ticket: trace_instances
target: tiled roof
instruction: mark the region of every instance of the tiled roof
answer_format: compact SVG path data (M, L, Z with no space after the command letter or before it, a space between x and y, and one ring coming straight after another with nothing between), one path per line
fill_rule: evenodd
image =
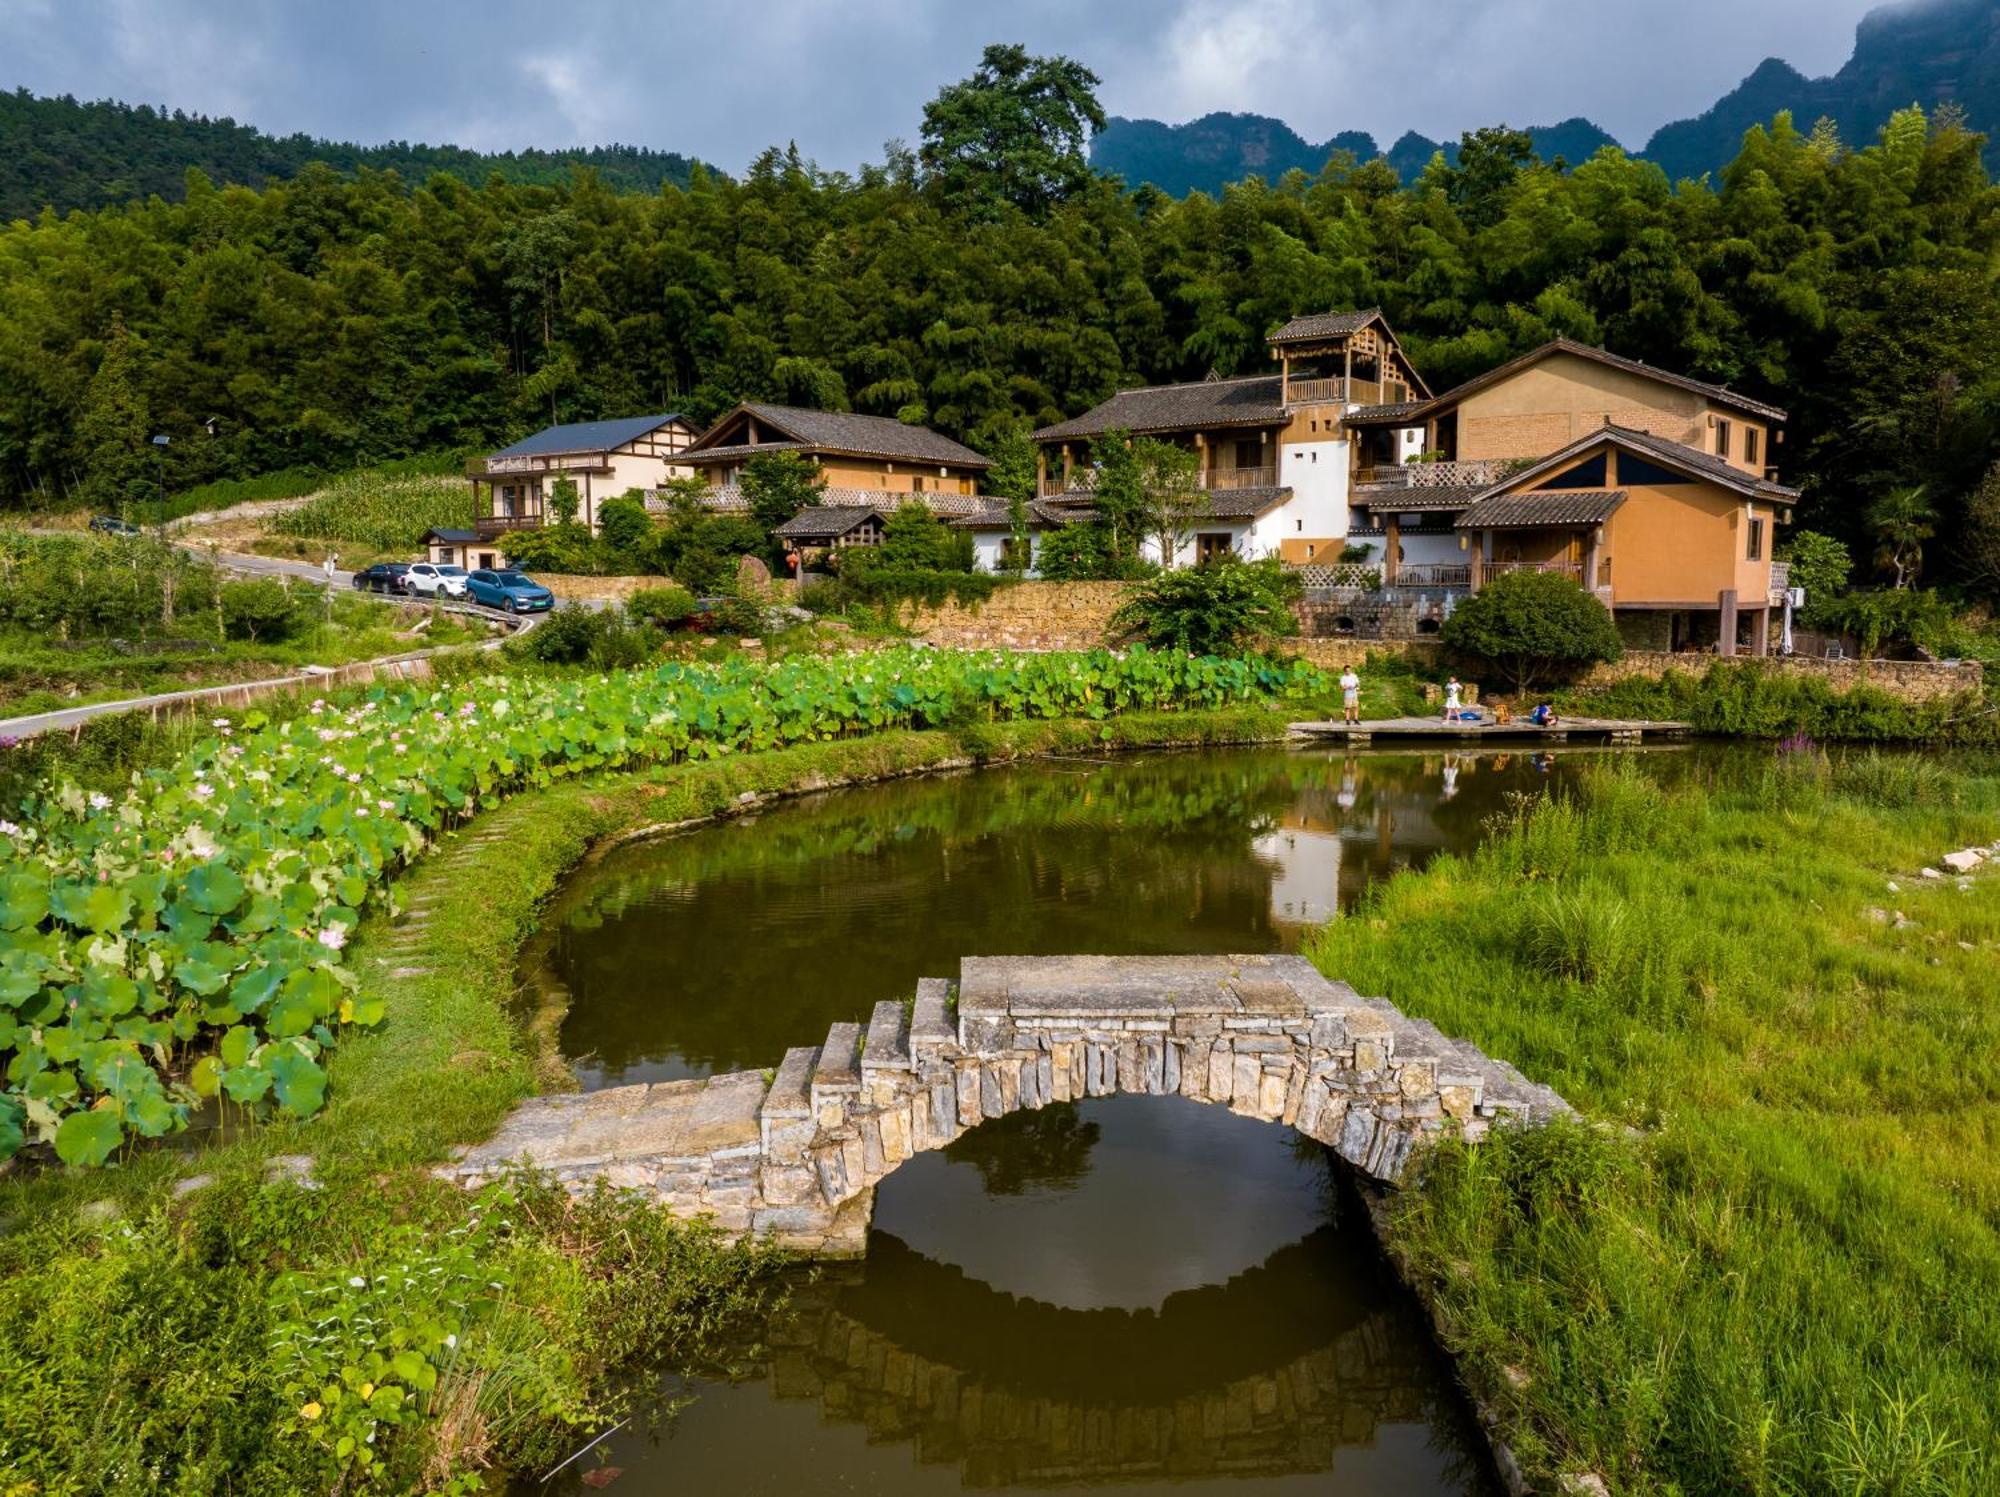
M1280 505L1291 497L1292 489L1280 486L1210 491L1206 513L1198 518L1230 519L1252 518Z
M782 538L803 539L843 536L871 518L885 518L878 510L868 507L844 506L818 506L806 509L775 529L774 534Z
M818 491L819 507L871 507L890 512L904 504L919 503L939 514L948 516L973 513L990 501L980 496L822 486ZM738 484L712 485L701 496L702 507L715 512L728 513L747 512L751 505ZM664 491L652 490L645 496L648 509L657 513L668 511L671 507Z
M1386 425L1415 424L1414 419L1426 412L1434 402L1424 399L1390 403L1358 406L1348 411L1343 418L1348 425Z
M708 430L712 433L740 412L747 412L761 425L776 431L782 440L724 447L703 447L708 432L676 460L696 463L722 461L763 451L800 450L982 470L991 466L990 461L971 449L933 430L884 417L848 412L830 412L747 401L724 416Z
M424 540L450 544L465 544L476 543L479 539L477 532L472 530L441 528L432 528L425 533Z
M1777 504L1789 504L1798 497L1798 492L1736 467L1725 460L1682 443L1626 427L1608 425L1585 435L1530 467L1505 478L1481 491L1485 497L1523 489L1531 480L1607 440L1652 459L1751 498L1761 498Z
M1720 457L1672 440L1634 429L1614 425L1608 428L1622 441L1664 461L1696 471L1722 485L1754 497L1769 498L1775 502L1789 503L1798 497L1799 491L1773 482L1757 474L1747 472Z
M611 451L681 418L675 412L592 422L551 426L489 455L495 457L540 456Z
M1486 490L1486 486L1424 486L1376 484L1354 486L1350 493L1351 502L1379 513L1408 513L1462 510Z
M1456 528L1466 530L1524 529L1554 526L1584 526L1598 524L1608 517L1627 497L1624 490L1590 490L1575 489L1532 491L1499 495L1479 501L1459 517Z
M1035 431L1032 437L1039 442L1096 436L1120 430L1138 434L1227 426L1281 426L1288 420L1279 374L1126 389L1078 416Z
M1379 307L1340 313L1305 315L1294 318L1271 332L1265 341L1277 344L1338 338L1353 334L1383 316Z

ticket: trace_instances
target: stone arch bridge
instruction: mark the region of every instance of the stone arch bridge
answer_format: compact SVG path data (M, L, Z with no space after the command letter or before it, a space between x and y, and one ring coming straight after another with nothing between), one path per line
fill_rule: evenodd
M790 1049L778 1069L534 1098L441 1173L473 1186L526 1164L581 1192L600 1180L655 1195L678 1216L711 1218L726 1233L765 1235L794 1250L839 1257L863 1250L875 1184L913 1154L943 1147L982 1122L1025 1108L1120 1093L1177 1095L1297 1128L1376 1181L1395 1182L1420 1141L1453 1129L1476 1141L1500 1118L1535 1124L1570 1110L1560 1096L1474 1048L1320 973L1300 956L986 957L965 959L958 984L925 978L911 1003L880 1002L866 1025L835 1023L822 1045Z

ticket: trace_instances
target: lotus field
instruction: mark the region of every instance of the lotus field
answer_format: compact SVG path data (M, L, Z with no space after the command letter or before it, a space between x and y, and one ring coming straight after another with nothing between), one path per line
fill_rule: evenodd
M440 689L377 690L353 707L318 703L288 722L225 719L177 764L144 772L120 798L53 785L15 821L0 821L9 856L0 877L0 1159L42 1139L68 1164L100 1164L132 1136L157 1137L185 1128L193 1108L218 1095L257 1111L309 1116L325 1101L324 1052L345 1025L374 1025L386 1017L342 959L362 909L439 834L513 791L595 771L652 766L876 731L1014 718L1103 717L1124 711L1210 708L1313 691L1324 683L1312 666L1146 653L1008 655L897 649L864 656L760 664L684 665L593 677L494 677Z

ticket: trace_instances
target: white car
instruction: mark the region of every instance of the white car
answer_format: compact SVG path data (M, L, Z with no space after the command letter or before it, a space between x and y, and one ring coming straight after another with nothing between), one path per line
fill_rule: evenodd
M464 569L455 565L441 565L424 562L411 565L405 577L405 586L410 593L434 598L440 594L451 597L465 596L468 575Z

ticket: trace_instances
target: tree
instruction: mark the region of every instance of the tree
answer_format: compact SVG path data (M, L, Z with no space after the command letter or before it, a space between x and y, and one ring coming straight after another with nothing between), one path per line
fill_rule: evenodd
M1009 206L1038 219L1056 205L1082 191L1092 181L1086 151L1092 133L1103 128L1107 119L1094 94L1100 78L1086 67L1066 57L1034 57L1019 45L997 44L987 46L973 77L943 88L924 110L919 158L932 185L951 208L977 218L996 218Z
M642 498L634 492L605 501L599 508L600 533L606 547L631 563L643 565L654 534L654 524Z
M1144 534L1156 540L1162 567L1172 568L1182 549L1188 545L1199 522L1212 512L1208 493L1199 485L1200 459L1198 452L1151 438L1140 438L1133 445L1133 456L1140 474L1140 526Z
M758 453L745 464L739 485L750 510L750 518L767 535L820 501L825 482L817 465L797 452Z
M1868 522L1878 542L1877 563L1893 571L1895 587L1900 590L1914 585L1923 567L1923 544L1934 535L1937 516L1922 484L1902 486L1892 490L1869 508Z
M573 479L565 476L556 479L551 487L548 502L549 510L560 527L569 527L576 523L580 508L580 492Z
M147 467L149 434L145 403L139 391L133 341L122 318L116 318L96 371L88 383L75 435L84 465L84 490L93 508L123 517L130 507L158 494L157 478Z
M847 561L868 557L864 565L900 570L933 571L970 571L971 563L970 535L950 528L940 516L919 501L902 503L886 520L881 545L872 552L850 551Z
M1852 560L1847 547L1837 539L1812 530L1800 530L1792 536L1788 549L1789 584L1805 590L1805 617L1813 618L1847 590L1852 571Z
M1107 554L1114 558L1134 554L1144 533L1146 517L1145 476L1132 440L1124 431L1113 431L1096 438L1091 447L1093 505L1100 525L1104 528Z
M1577 583L1557 573L1524 570L1500 575L1458 605L1442 626L1441 639L1449 649L1487 661L1505 674L1519 694L1563 671L1619 658L1623 649L1609 611Z
M1026 570L1033 551L1032 517L1028 502L1035 497L1038 471L1035 446L1018 426L1009 426L988 448L993 463L984 478L987 492L1007 501L1009 534L1002 551L1001 570L1017 573Z
M1231 555L1203 567L1164 572L1146 584L1113 614L1111 627L1156 647L1200 655L1233 653L1247 646L1298 632L1291 604L1302 594L1302 580L1274 557L1247 563Z
M1962 562L1966 578L1991 601L2000 599L2000 463L1996 463L1986 474L1967 500Z

